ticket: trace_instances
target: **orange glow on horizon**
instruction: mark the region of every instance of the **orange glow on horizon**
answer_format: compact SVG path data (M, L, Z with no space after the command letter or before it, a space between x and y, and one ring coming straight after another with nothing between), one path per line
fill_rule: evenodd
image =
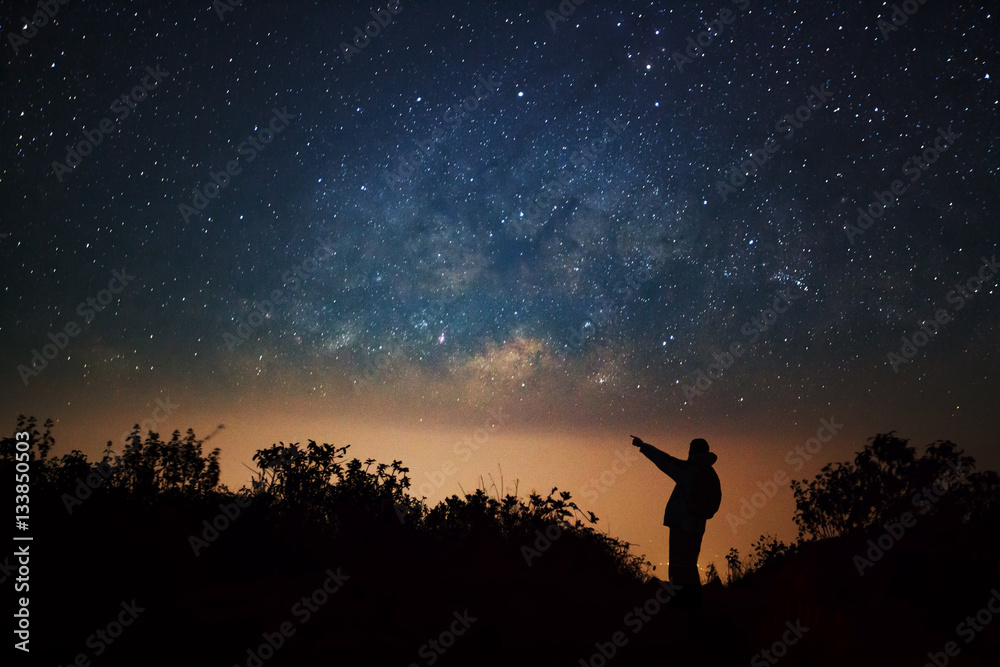
M673 482L631 447L630 432L676 456L685 457L692 437L705 437L719 457L716 467L723 484L723 504L705 534L700 562L702 569L712 562L725 578L727 552L734 546L746 560L751 544L766 533L790 543L796 536L793 498L787 482L771 487L777 472L793 479L813 478L827 462L850 460L872 435L892 429L873 426L871 420L844 420L844 428L807 461L794 453L813 437L827 414L798 419L799 424L786 433L744 422L720 421L705 425L689 419L669 424L636 414L631 420L624 408L599 412L590 399L544 419L545 407L518 397L496 408L464 398L460 390L447 394L442 385L417 398L394 391L357 392L340 399L315 394L293 398L259 387L255 397L248 392L236 399L203 396L204 390L118 394L112 402L85 391L65 405L37 399L30 413L41 419L55 417L56 456L78 448L94 460L99 459L108 439L117 439L136 422L151 418L165 402L177 407L155 428L167 440L173 430L193 427L200 438L225 425L203 446L222 449L222 482L234 490L249 482L253 453L280 441L305 443L309 440L349 446L348 456L385 462L399 459L410 469L410 494L434 504L448 496L480 488L546 495L553 487L570 492L582 511L598 515L597 529L631 543L633 553L643 554L657 566L656 575L666 577L668 530L662 526L662 512ZM515 350L495 350L501 361L515 363L532 349L519 343ZM914 429L907 433L920 448L938 434ZM991 452L965 448L978 459L980 469L991 467ZM960 434L941 434L961 443Z

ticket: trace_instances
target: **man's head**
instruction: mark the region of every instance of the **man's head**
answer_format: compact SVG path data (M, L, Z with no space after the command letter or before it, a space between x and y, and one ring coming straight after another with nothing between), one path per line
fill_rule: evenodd
M688 459L697 454L704 454L710 452L708 442L701 438L696 438L690 442Z

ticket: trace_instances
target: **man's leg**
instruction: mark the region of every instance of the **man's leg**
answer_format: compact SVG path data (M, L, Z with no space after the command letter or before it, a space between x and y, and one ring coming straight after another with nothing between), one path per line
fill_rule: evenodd
M697 562L704 533L687 531L676 528L670 528L669 545L669 557L668 574L671 585L676 585L681 587L673 601L677 603L670 605L677 608L701 608L701 588L700 575L697 568Z

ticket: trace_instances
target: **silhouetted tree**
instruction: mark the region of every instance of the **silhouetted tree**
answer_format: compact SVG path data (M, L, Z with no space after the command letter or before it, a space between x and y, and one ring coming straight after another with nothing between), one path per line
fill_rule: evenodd
M914 510L914 497L932 486L939 497L930 507L937 512L954 512L966 519L975 511L977 488L988 491L995 476L974 472L975 459L965 455L951 441L937 441L929 445L923 457L916 457L914 448L907 445L908 441L891 433L875 435L852 462L827 464L812 482L794 480L791 484L796 504L794 519L798 527L800 538L826 538L871 530L898 519L905 512Z
M179 431L175 430L169 442L163 442L157 432L149 431L144 442L140 433L140 428L137 423L132 430L121 455L114 454L109 440L103 461L112 467L112 474L108 486L139 498L150 499L158 494L169 493L193 497L206 494L218 487L220 472L218 458L221 451L217 448L205 457L202 452L202 441L196 438L193 429L189 429L183 441Z

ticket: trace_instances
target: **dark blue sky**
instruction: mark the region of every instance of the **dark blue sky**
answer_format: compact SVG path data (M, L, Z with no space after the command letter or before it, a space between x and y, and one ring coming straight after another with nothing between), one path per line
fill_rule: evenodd
M177 386L211 396L238 396L255 380L286 396L301 391L354 401L359 382L419 403L404 387L422 383L442 406L447 387L480 386L477 403L520 405L523 420L563 418L588 405L590 419L777 419L831 408L862 414L891 405L905 417L968 410L955 432L984 439L996 432L989 400L997 375L996 273L959 309L948 295L997 252L996 28L986 6L926 3L897 30L879 29L892 7L820 2L584 3L553 29L545 13L559 3L407 2L348 62L341 48L371 17L368 4L248 1L221 16L209 2L165 6L71 1L24 43L8 37L33 5L4 9L1 229L3 400L12 414L78 396ZM77 311L123 268L136 277L90 323ZM849 225L899 178L906 190L863 234L849 234ZM908 363L892 366L890 357L942 308L948 317ZM71 323L81 327L67 346L29 372L33 354ZM53 166L103 126L100 143L69 172ZM905 169L949 127L956 138L917 173ZM233 171L202 212L181 211L220 182L229 162ZM723 373L712 365L736 344L746 348ZM782 293L798 295L781 314L767 312ZM698 35L717 16L717 36Z

